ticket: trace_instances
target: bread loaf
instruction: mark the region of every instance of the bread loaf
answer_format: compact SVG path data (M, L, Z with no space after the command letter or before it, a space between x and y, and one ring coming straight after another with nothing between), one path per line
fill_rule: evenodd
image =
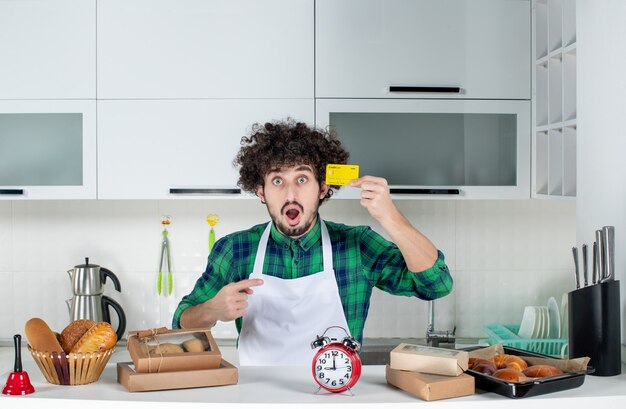
M114 347L117 341L117 335L109 323L105 322L100 322L90 328L78 341L72 348L70 352L75 353L88 353L104 351L108 350Z
M61 353L63 350L55 334L45 322L39 318L32 318L25 323L25 334L29 344L34 350L44 352L56 352Z
M553 366L547 365L534 365L527 368L523 371L524 375L534 378L552 376L564 373L559 369Z
M73 347L88 330L96 324L96 322L92 320L84 319L79 320L75 320L65 327L61 333L60 340L61 346L66 353L69 353Z

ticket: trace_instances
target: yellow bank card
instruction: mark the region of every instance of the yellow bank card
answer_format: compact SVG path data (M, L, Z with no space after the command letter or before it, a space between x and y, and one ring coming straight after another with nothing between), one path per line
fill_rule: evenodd
M359 165L341 164L328 164L326 168L326 178L325 183L328 185L339 185L346 186L350 184L350 181L355 180L359 178Z

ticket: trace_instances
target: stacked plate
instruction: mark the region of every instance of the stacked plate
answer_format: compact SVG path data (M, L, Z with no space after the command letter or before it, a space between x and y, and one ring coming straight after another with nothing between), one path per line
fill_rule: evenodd
M561 332L562 326L560 309L554 297L550 297L546 306L526 306L523 315L518 334L521 338L532 339L540 339L542 338L557 339L561 338Z

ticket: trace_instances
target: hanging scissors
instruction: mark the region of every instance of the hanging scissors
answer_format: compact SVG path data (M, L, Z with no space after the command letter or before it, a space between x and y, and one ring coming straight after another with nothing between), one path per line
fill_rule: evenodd
M161 223L164 227L162 234L163 239L162 240L160 261L157 282L157 292L160 296L163 289L163 280L164 262L167 262L167 282L166 295L171 295L173 288L173 278L171 270L170 243L169 243L167 227L171 222L171 216L163 216L161 219Z

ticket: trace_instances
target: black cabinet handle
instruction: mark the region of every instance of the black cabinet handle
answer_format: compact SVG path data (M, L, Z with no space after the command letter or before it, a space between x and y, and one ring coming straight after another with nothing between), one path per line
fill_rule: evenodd
M459 195L461 190L457 189L434 189L412 188L390 188L390 194L429 194L452 195Z
M170 188L169 191L170 194L193 194L216 195L228 195L233 194L233 195L241 193L241 189L237 188Z
M0 195L22 195L24 194L24 190L22 189L0 189Z
M462 88L458 87L443 87L421 86L389 86L389 92L396 92L419 93L460 93Z

